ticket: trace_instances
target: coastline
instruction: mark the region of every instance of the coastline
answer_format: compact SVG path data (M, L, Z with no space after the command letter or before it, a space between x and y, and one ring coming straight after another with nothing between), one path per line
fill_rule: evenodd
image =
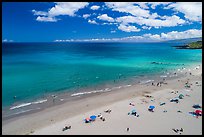
M151 82L159 82L162 78L169 79L173 79L176 77L180 77L184 74L180 73L182 74L176 73L179 75L174 75L173 73L182 68L189 67L189 64L185 65L186 64L180 64L180 66L178 67L163 71L159 71L156 73L150 73L150 75L145 74L147 75L131 76L127 77L119 74L118 73L119 77L118 79L106 81L105 83L95 85L88 87L84 87L80 88L77 90L61 90L54 92L55 91L34 98L32 99L26 99L23 101L16 101L13 105L4 107L4 105L2 109L2 119L4 120L11 119L11 118L29 114L44 110L44 109L65 103L65 102L70 101L88 96L91 96L98 95L105 92L114 92L115 90L138 84L147 84ZM190 65L191 66L197 66L200 64L196 63L195 63ZM157 63L159 64L166 64L161 62L160 62ZM153 62L156 64L157 62Z
M138 84L132 85L128 87L122 88L112 92L100 93L91 94L82 98L77 98L77 97L73 100L68 101L62 104L57 105L40 111L38 112L25 115L18 117L16 117L3 121L3 126L2 128L3 134L28 134L32 132L30 131L34 131L34 134L41 129L48 127L53 124L57 124L64 120L74 118L74 116L79 115L83 115L88 112L93 110L114 104L116 104L121 101L129 100L133 98L138 98L147 93L149 94L158 91L158 94L160 90L170 89L168 88L178 89L182 88L181 85L175 85L175 84L178 79L185 80L187 76L184 75L183 77L175 78L165 81L169 84L165 86L165 84L160 87L153 86L152 87L150 83L144 84ZM168 86L172 85L169 83L172 83L173 88ZM22 126L18 126L20 123ZM196 71L198 70L194 70L192 71ZM185 71L181 72L184 73ZM83 119L83 117L80 118ZM201 66L202 68L202 63ZM15 125L17 126L12 126Z

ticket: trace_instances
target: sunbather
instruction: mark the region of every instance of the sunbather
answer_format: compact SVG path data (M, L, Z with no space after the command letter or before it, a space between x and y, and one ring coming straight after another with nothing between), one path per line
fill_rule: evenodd
M71 129L71 126L66 126L61 130L64 131L68 129Z
M111 109L109 109L103 112L110 113L111 111Z

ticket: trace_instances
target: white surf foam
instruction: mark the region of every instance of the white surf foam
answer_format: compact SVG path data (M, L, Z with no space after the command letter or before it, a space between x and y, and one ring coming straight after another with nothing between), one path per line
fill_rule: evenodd
M43 103L47 101L47 99L43 100L40 100L33 102L24 103L16 106L11 107L10 110L16 109L28 106L34 104L39 104Z
M125 85L123 86L119 86L111 88L108 88L97 90L87 92L83 92L75 93L71 95L72 97L77 96L89 94L96 93L104 92L108 92L113 90L123 88L133 86L131 85Z
M145 81L141 81L140 84L145 84L155 81L153 80L149 80Z
M35 102L31 102L31 104L39 104L43 103L47 101L47 99L43 100L40 100Z
M159 77L168 77L166 75L162 75Z
M11 110L23 107L31 105L31 101L30 103L24 103L10 108L10 110Z

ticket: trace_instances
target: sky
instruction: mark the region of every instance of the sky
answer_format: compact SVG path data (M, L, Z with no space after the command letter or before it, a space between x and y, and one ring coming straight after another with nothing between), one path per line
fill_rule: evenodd
M192 38L198 37L202 37L202 2L2 2L2 42L64 42L87 41L133 41L137 42L158 41Z

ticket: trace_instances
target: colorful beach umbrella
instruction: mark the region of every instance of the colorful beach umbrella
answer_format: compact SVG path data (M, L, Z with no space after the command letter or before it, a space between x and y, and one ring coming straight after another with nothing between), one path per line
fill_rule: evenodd
M202 110L195 110L196 115L197 114L201 114L200 115L202 114Z
M154 106L149 106L149 109L154 109L156 107Z
M85 121L90 121L90 118L86 118Z
M95 120L97 116L93 115L91 116L90 117L91 120Z
M179 97L179 99L183 99L184 95L182 94L180 94Z

